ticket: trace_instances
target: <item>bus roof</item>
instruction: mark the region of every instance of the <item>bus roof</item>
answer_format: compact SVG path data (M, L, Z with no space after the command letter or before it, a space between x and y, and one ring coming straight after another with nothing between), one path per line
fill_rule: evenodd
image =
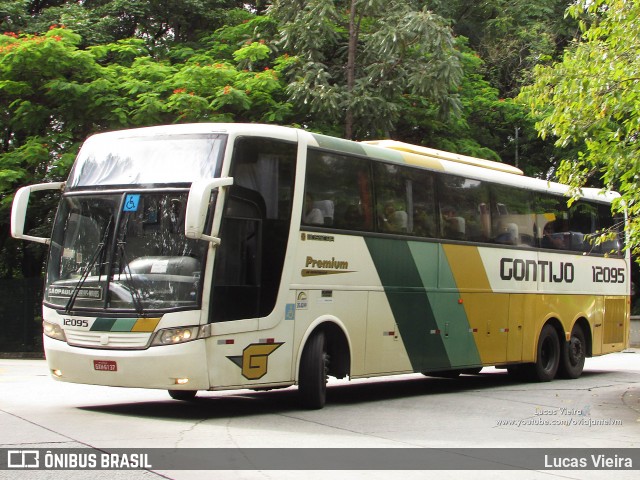
M140 136L184 134L228 133L234 135L246 135L257 134L294 142L302 135L306 136L307 140L314 139L311 144L332 150L367 156L393 162L408 163L425 168L461 175L465 175L482 180L488 180L538 191L550 191L562 195L569 195L570 190L568 186L551 181L525 176L523 171L511 165L410 144L392 140L381 140L356 142L311 132L303 129L282 126L263 124L222 123L198 123L155 126L99 133L92 136L111 138L124 138ZM607 203L618 197L619 193L596 188L581 188L580 196L594 200Z
M361 143L373 145L384 148L401 151L452 162L461 163L504 172L519 175L524 175L524 172L516 167L502 163L438 150L426 147L414 145L392 140L378 140L374 141L366 141Z

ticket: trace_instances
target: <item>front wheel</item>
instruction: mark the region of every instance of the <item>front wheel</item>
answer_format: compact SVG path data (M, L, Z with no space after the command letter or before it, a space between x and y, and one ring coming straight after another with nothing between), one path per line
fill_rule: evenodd
M191 401L195 399L198 390L168 390L169 395L172 399L184 401Z
M325 405L326 399L326 388L329 359L326 350L326 344L324 332L316 332L310 337L305 346L301 358L298 383L301 402L306 408L313 409L320 409Z
M571 333L570 340L564 344L562 351L562 355L559 367L559 374L562 378L573 379L579 378L583 370L586 356L586 343L584 331L579 325L575 325Z

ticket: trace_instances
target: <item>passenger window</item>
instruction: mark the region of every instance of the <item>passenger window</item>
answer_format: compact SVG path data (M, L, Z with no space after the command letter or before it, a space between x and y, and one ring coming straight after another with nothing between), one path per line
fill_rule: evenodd
M440 223L441 237L449 239L487 242L490 236L490 213L488 208L489 202L489 193L485 184L478 180L448 175L442 175L439 183L440 215Z
M536 242L534 227L535 223L532 207L533 198L530 192L523 190L501 185L492 185L491 230L491 238L496 243L508 245L527 246L535 246Z
M413 169L409 169L401 166L381 163L375 163L374 168L374 180L377 202L376 208L377 230L381 232L428 237L436 237L435 197L433 175L429 172Z
M535 206L536 227L538 234L540 248L559 250L570 250L572 243L575 244L577 240L572 237L569 225L569 213L567 205L567 198L555 195L547 195L541 194L537 196Z
M307 175L305 187L303 212L301 224L311 226L332 226L346 230L369 231L373 229L373 215L371 185L368 160L359 158L314 150L310 150L308 154Z
M569 220L570 230L574 235L579 234L582 238L582 242L571 246L578 250L590 253L614 254L615 255L619 254L622 246L621 237L623 226L622 218L617 224L613 222L613 218L610 210L610 206L601 204L578 201L569 209Z
M380 163L374 164L374 178L376 193L376 208L377 230L386 233L392 233L405 234L408 232L407 193L406 185L399 166Z

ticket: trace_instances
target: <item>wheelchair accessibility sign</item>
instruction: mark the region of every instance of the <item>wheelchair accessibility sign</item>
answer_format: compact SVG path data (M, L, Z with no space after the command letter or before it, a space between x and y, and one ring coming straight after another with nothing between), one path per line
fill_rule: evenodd
M128 194L125 199L123 210L125 212L136 212L138 209L138 207L140 199L140 194Z

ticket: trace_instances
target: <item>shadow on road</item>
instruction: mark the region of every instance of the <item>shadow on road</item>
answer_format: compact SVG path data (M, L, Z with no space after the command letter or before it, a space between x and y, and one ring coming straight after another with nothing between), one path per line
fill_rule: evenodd
M299 404L297 388L291 387L282 390L260 391L240 390L236 392L200 392L194 400L188 402L173 400L167 396L167 401L155 401L78 407L82 410L118 415L129 415L135 417L178 420L209 419L250 416L305 411ZM417 375L409 377L393 378L385 381L357 380L349 383L329 384L327 391L327 404L325 408L332 408L367 403L385 402L410 397L442 395L461 393L490 389L530 389L532 384L516 382L505 371L461 376L457 378L436 378ZM580 380L555 380L550 383L536 384L541 388L557 390L571 388L580 388ZM584 371L583 380L612 372Z

